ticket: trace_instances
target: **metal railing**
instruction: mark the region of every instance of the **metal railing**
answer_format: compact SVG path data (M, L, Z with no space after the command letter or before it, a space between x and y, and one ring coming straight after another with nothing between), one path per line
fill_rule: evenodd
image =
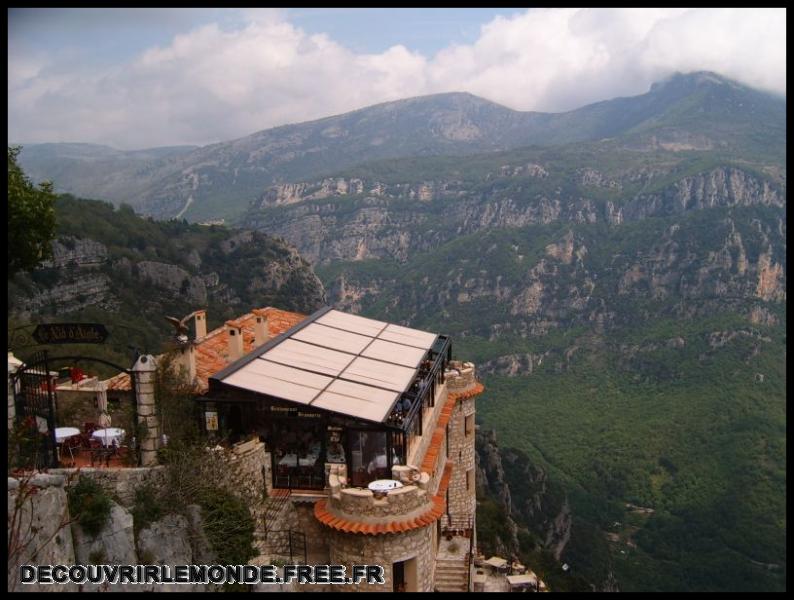
M272 560L272 556L288 556L291 562L295 564L295 555L304 557L302 564L307 564L307 551L306 538L304 532L288 529L284 530L273 530L267 531L266 536L267 548Z

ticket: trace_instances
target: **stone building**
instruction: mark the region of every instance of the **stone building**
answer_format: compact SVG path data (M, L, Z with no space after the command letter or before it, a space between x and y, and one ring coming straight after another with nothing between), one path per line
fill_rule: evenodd
M268 492L263 562L289 554L288 559L314 564L377 565L384 567L384 585L332 586L342 590L423 591L470 590L470 562L475 542L474 422L475 397L483 391L472 364L453 361L450 338L325 308L310 316L209 377L207 392L201 396L208 436L257 439L264 443L263 480ZM230 345L241 338L234 322L228 323ZM333 587L311 585L305 591L319 591Z
M243 472L249 498L260 491L262 500L250 508L256 522L260 555L253 563L298 562L313 564L376 565L383 567L384 583L336 586L284 584L282 590L327 591L465 591L471 589L471 561L475 547L474 419L476 398L484 389L475 376L474 364L452 360L452 340L447 336L404 327L325 308L309 316L268 308L255 310L207 334L205 311L194 312L195 337L174 349L175 367L194 387L209 441L232 441L228 456L230 471ZM135 366L137 417L146 421L147 438L141 438L141 469L83 468L81 473L94 479L122 502L129 503L142 478L162 476L156 460L161 434L155 411L153 376L156 358L142 355ZM122 374L105 382L108 393L131 390L129 375Z

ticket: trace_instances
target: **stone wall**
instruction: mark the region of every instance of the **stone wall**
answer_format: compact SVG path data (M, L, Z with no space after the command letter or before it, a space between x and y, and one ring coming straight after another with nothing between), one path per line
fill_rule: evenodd
M325 561L329 560L329 543L328 528L321 524L314 516L314 503L295 503L294 505L294 509L297 519L297 530L302 531L306 537L307 554L309 555L309 562L323 561L316 564L327 564Z
M266 496L270 491L267 486L270 481L270 454L265 452L265 445L256 438L233 446L232 451L224 454L229 466L227 473L229 478L228 485L240 498L248 503L257 528L262 526Z
M476 383L475 370L474 364L470 362L450 361L445 372L446 383L450 392L454 392L461 391L472 386Z
M435 557L433 538L434 525L398 534L373 535L350 534L329 530L330 563L345 565L349 573L352 565L380 565L384 567L385 585L370 585L363 582L357 585L336 586L339 591L380 591L393 592L392 563L415 558L417 587L417 591L428 592L433 591L434 565Z
M409 449L408 464L421 464L427 450L431 442L433 432L434 432L442 409L446 402L448 397L448 386L446 383L436 387L435 403L432 410L423 421L423 433L419 442Z
M95 481L113 498L123 506L130 507L134 504L135 491L147 484L157 487L161 486L165 477L165 466L155 467L119 468L95 468L85 467L78 470L81 477L88 477ZM77 469L67 468L51 469L49 473L59 475L68 476L76 473Z
M476 487L474 479L475 467L475 433L473 421L467 436L465 430L465 423L466 417L473 416L475 411L475 403L474 398L467 398L457 402L448 426L449 438L450 458L455 464L452 474L448 491L450 517L454 520L468 519L474 516L476 509ZM472 479L467 488L467 474L470 470Z
M98 391L90 390L81 390L76 385L73 389L65 389L67 386L58 386L56 402L56 423L82 428L82 424L88 422L98 423L100 412L98 405ZM116 419L113 419L113 427L117 426Z

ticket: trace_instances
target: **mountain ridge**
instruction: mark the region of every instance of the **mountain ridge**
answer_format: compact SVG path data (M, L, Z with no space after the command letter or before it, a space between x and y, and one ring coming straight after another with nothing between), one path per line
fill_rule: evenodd
M688 110L697 110L699 106L679 106L694 89L726 88L729 80L716 75L702 73L675 77L642 95L608 100L563 113L520 112L466 92L451 92L387 102L322 119L261 130L244 137L154 159L137 161L128 165L104 162L100 165L74 161L66 168L38 157L36 145L22 150L19 161L34 180L57 178L62 191L129 203L138 211L162 219L181 214L190 220L239 217L251 201L269 185L325 175L371 160L398 158L404 156L459 156L512 149L532 145L550 146L605 138L630 133L641 142L657 129L670 136L680 129L675 119L687 121L687 128L693 128ZM768 114L785 117L785 102L736 83L729 87L741 98L750 98L758 105L761 119ZM715 128L713 119L703 118L693 131L708 139L712 129L719 135L711 144L737 144L733 131ZM731 126L744 131L753 128L756 118L746 111ZM664 110L678 106L678 112L664 118ZM695 82L694 88L680 83ZM644 130L630 131L645 124Z

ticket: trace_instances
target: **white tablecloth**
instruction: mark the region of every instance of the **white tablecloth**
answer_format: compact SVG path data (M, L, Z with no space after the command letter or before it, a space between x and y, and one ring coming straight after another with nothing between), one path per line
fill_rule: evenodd
M400 481L383 479L381 480L376 480L368 484L368 488L372 491L387 491L403 487L403 485Z
M111 446L115 440L116 446L120 446L124 439L125 433L123 429L110 427L112 428L101 429L94 431L92 437L100 440L104 446Z
M72 427L60 427L55 429L55 435L57 443L62 443L70 437L81 434L80 433L79 429Z

